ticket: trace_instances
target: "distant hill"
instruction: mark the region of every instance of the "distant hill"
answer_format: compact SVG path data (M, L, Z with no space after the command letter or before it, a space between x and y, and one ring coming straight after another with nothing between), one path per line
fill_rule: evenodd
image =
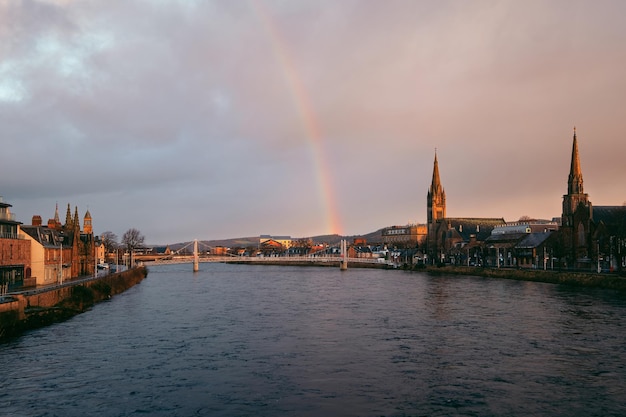
M352 242L356 238L365 238L368 243L380 243L382 235L382 229L363 235L348 235L344 236L336 234L315 236L310 238L316 243L325 243L331 245L338 244L342 239L346 239L348 242ZM258 245L259 241L259 236L255 236L253 237L246 237L215 240L203 240L199 241L200 250L207 246L213 247L220 246L232 248L235 247L253 247ZM178 250L193 243L191 242L179 242L181 243L169 244L170 250ZM306 238L293 237L292 240L304 239ZM163 245L153 245L156 246L165 246ZM191 250L194 248L188 248Z

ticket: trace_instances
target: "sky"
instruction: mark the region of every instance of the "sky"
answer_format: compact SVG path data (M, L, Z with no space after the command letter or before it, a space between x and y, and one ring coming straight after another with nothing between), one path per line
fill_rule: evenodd
M137 228L151 245L202 239L222 239L266 234L305 237L334 233L349 235L365 234L387 226L426 222L426 199L436 151L449 217L501 217L510 222L525 216L550 219L561 214L562 195L566 193L574 125L577 133L585 191L594 205L623 205L626 201L626 24L626 1L565 1L233 0L0 0L0 194L19 221L29 225L34 214L51 219L58 203L62 221L68 204L92 215L95 234L111 231L121 237L128 228Z

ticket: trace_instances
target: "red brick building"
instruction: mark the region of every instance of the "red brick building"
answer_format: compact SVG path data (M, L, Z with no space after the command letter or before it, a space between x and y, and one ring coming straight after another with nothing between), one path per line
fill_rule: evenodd
M3 202L0 196L0 294L4 293L14 288L23 286L25 282L29 281L31 273L31 262L30 243L21 236L19 228L20 222L15 221L14 217L10 210L11 204Z

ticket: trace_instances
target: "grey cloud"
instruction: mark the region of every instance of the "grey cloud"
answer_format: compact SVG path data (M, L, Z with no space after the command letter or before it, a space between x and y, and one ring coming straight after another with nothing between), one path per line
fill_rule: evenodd
M90 207L97 231L112 230L121 235L126 227L139 227L150 241L166 242L191 238L228 237L253 233L326 234L325 190L316 171L322 165L331 179L345 233L365 233L393 222L424 221L425 195L430 180L434 147L439 148L441 174L454 215L501 215L511 220L525 214L545 218L559 213L573 125L578 125L584 175L593 203L615 204L615 182L626 175L621 159L626 62L625 30L621 22L625 6L620 2L605 2L601 8L585 2L469 2L360 1L324 2L256 1L250 2L194 1L40 1L0 2L0 137L8 152L0 152L0 192L28 222L32 211L46 216L56 201ZM201 218L203 236L192 236ZM173 213L172 225L163 226L163 217ZM311 132L310 120L316 121L320 137Z

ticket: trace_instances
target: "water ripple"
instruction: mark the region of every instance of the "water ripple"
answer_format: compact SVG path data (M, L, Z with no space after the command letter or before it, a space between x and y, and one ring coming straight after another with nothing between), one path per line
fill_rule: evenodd
M626 301L623 295L608 291L569 288L545 284L467 277L432 276L396 271L314 268L205 264L196 275L186 265L154 267L140 285L66 322L33 331L0 346L0 368L4 373L0 386L0 415L23 416L209 416L528 416L626 416L622 393L626 391Z

